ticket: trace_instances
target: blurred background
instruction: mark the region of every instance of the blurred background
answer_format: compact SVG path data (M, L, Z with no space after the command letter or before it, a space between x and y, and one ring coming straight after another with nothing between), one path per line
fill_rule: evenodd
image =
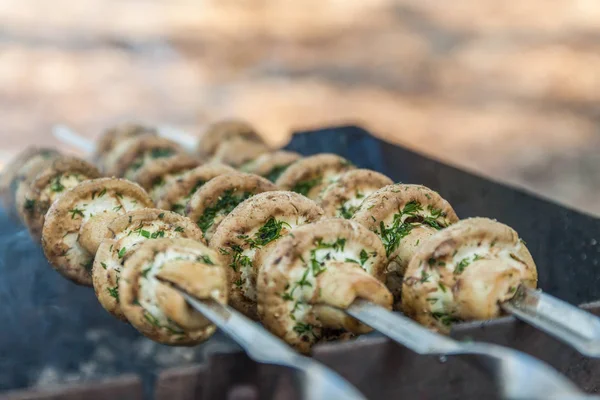
M50 132L52 125L63 122L89 138L96 138L104 128L119 121L132 120L171 125L197 135L209 123L225 117L241 117L255 124L273 144L285 144L291 131L343 123L358 123L384 139L487 176L528 189L590 213L600 215L600 107L600 3L596 0L530 0L526 2L394 0L242 0L77 0L0 0L0 163L30 143L58 146Z

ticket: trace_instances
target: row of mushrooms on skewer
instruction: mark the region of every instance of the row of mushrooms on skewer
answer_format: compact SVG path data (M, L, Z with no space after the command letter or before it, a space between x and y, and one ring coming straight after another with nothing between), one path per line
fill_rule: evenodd
M108 130L100 139L92 163L47 149L28 149L7 166L0 180L0 191L6 211L18 215L35 239L41 240L46 257L58 272L75 283L93 287L102 306L117 318L128 322L149 338L169 345L192 345L207 339L216 328L190 307L174 286L196 297L226 303L263 325L303 353L319 341L368 332L369 328L343 312L357 297L402 312L431 329L447 333L453 322L494 318L502 314L498 304L512 297L519 285L537 286L536 267L526 247L512 228L486 218L459 219L450 204L434 191L421 185L396 184L378 172L357 168L343 158L329 153L306 157L288 151L271 151L249 125L229 120L215 125L199 141L196 157L185 153L178 144L158 136L155 130L131 124Z

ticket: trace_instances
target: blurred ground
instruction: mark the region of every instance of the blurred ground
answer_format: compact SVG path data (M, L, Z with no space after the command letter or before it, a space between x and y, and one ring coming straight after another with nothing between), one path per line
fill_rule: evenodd
M77 0L0 0L0 158L9 156L28 143L56 144L48 132L51 125L60 121L93 138L108 124L132 118L155 123L168 123L191 132L199 132L205 124L227 116L240 116L256 124L274 144L284 143L290 130L346 122L359 123L384 138L503 181L523 186L567 204L600 215L600 108L600 3L596 0L534 0L514 2L456 0L451 2L419 0L306 0L302 1L232 0Z

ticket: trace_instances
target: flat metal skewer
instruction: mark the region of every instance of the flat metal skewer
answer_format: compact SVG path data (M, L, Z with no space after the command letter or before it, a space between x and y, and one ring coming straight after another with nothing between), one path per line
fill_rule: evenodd
M293 350L286 344L255 322L247 318L227 305L210 300L198 300L175 286L171 286L182 294L190 306L201 313L240 345L253 360L262 363L285 366L297 370L300 374L296 388L301 394L301 399L336 399L365 400L366 398L355 388L340 376L328 368L312 359L301 355Z
M511 300L502 304L502 308L507 312L563 342L571 346L583 354L590 357L600 357L600 319L594 315L559 299L539 291L520 286L515 295Z
M346 311L350 315L359 320L418 354L425 355L450 356L464 356L486 361L477 365L484 365L496 379L502 391L503 398L512 399L581 399L598 398L581 392L573 383L546 364L530 356L515 350L491 344L460 342L431 331L412 320L398 313L392 312L378 305L360 299L355 301Z

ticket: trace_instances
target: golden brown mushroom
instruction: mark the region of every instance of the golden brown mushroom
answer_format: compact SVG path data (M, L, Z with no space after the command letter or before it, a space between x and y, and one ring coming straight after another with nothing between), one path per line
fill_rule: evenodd
M174 180L166 183L162 191L162 195L157 203L157 207L162 209L174 211L182 215L185 213L185 209L190 199L197 190L207 182L215 177L223 174L236 172L235 169L225 165L216 163L205 164L188 171Z
M452 323L458 321L492 319L502 315L499 304L512 298L520 284L534 289L537 284L537 273L535 264L528 250L515 231L504 224L485 218L473 218L461 221L433 235L419 249L411 261L406 272L402 293L402 303L404 312L425 326L444 332L449 332Z
M333 183L326 187L320 195L319 202L325 212L326 216L350 219L354 214L366 197L383 187L393 184L392 180L386 176L375 171L364 169L355 169L344 173Z
M107 224L119 215L138 209L152 207L153 203L146 192L139 185L126 180L111 178L101 178L83 182L63 194L52 204L46 215L42 233L42 243L45 255L54 268L65 277L79 284L92 286L91 271L95 250L105 235Z
M419 185L396 184L387 186L376 191L366 198L355 213L352 219L379 235L385 247L388 260L386 284L395 297L395 308L400 309L402 282L406 268L421 244L437 231L459 220L449 203L436 192L426 187Z
M120 319L125 319L119 305L119 299L118 284L125 259L144 241L163 238L187 238L202 242L202 233L193 221L176 213L157 209L146 208L129 212L117 217L108 224L106 237L101 243L95 255L92 272L93 284L96 294L102 306L110 313Z
M270 151L269 147L262 143L248 140L241 137L235 137L221 144L211 159L211 162L222 163L237 168L250 161L255 159L261 155Z
M99 165L102 170L104 170L104 158L122 141L136 136L145 135L158 135L156 129L146 126L134 123L123 123L107 130L101 135L96 144L96 150L93 159Z
M145 134L122 140L105 157L104 166L105 168L104 173L109 176L123 177L132 180L136 172L148 163L160 158L170 157L184 152L179 144L164 138L150 134Z
M199 161L191 157L184 154L179 154L175 156L157 159L152 162L146 163L134 174L132 180L140 184L148 193L156 204L162 196L167 186L192 169L199 165Z
M268 152L263 154L241 166L240 168L243 172L252 173L266 178L273 182L275 182L284 171L293 163L301 158L300 154L294 152L279 150L280 151Z
M278 242L266 261L259 270L257 283L258 311L261 320L268 329L302 352L308 352L313 344L328 334L327 330L345 330L355 333L364 333L371 330L340 310L348 307L358 297L391 309L393 297L382 282L386 263L385 251L378 236L355 222L339 219L324 219L315 223L300 226Z
M311 199L316 200L324 188L338 179L341 174L355 168L349 161L339 156L332 154L321 154L303 158L290 165L280 176L275 183L284 190L290 190L306 196Z
M227 304L227 292L226 273L216 253L201 243L190 239L158 239L146 241L126 260L119 283L120 305L127 319L133 326L146 336L161 343L172 345L195 345L209 338L215 332L215 327L199 313L193 310L184 299L172 286L177 286L199 299L211 299Z
M264 143L261 137L251 125L243 121L235 120L225 120L211 124L208 128L198 140L197 152L201 159L207 160L213 156L217 151L218 147L232 139L241 137L246 140L257 143Z
M205 184L192 196L187 205L185 215L197 223L209 243L214 232L223 219L239 204L243 201L258 193L277 190L277 187L272 183L264 178L255 175L235 172L218 176L212 179Z
M316 203L297 193L280 191L272 191L258 194L239 204L220 224L211 239L210 246L222 255L223 264L227 266L229 283L230 303L233 307L254 319L258 318L256 307L256 278L258 270L278 240L287 235L289 231L298 226L314 222L322 217L323 211Z
M60 154L52 149L33 147L27 147L5 166L0 175L0 198L5 211L9 215L17 220L18 214L15 206L16 200L16 194L23 180L33 179L38 171L51 159L56 157ZM26 188L28 183L24 183Z
M46 213L54 201L68 190L76 186L83 181L100 177L100 174L96 167L89 163L76 157L64 156L59 156L44 168L31 182L27 191L21 191L17 199L17 209L22 220L28 228L31 235L36 241L40 239Z

